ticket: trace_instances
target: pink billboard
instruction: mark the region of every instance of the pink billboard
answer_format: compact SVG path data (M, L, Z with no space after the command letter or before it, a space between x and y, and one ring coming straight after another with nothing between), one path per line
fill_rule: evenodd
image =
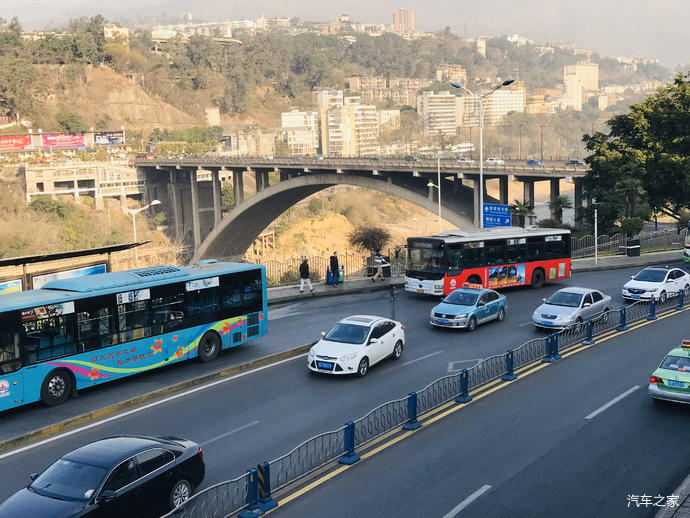
M0 136L0 152L7 151L21 151L28 147L31 147L31 135L6 135L4 136Z
M66 148L72 148L83 147L85 146L83 134L78 134L60 133L58 134L46 134L42 135L42 143L43 147Z

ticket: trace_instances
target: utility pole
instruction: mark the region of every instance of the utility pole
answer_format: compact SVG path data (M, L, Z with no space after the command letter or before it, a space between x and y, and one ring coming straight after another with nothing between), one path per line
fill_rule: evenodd
M544 157L544 152L543 147L544 143L543 138L543 131L544 125L540 125L540 150L541 160L543 163Z

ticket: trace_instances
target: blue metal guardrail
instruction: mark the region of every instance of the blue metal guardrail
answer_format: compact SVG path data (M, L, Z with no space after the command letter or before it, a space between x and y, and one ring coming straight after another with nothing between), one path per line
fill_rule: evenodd
M594 344L597 336L614 329L625 330L628 323L648 319L656 319L659 312L683 310L690 291L681 291L666 297L662 300L640 301L619 310L608 311L597 319L575 324L565 329L527 342L502 354L483 359L472 367L436 380L420 390L400 399L387 402L375 408L357 420L348 422L341 428L312 437L277 459L253 467L237 478L214 485L196 494L181 506L167 514L164 518L222 518L238 512L241 518L260 516L276 505L270 494L336 460L344 464L351 464L358 461L357 448L396 428L409 430L420 428L417 417L451 401L465 403L471 400L470 392L498 379L513 380L517 378L515 371L536 361L551 362L560 359L559 352L581 344Z

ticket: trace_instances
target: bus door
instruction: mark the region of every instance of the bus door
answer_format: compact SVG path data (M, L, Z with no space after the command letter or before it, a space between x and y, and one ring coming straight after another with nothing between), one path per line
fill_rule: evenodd
M11 324L10 314L0 315L0 410L4 410L10 408L23 404L24 396L24 371L22 368L22 362L20 346L20 334L16 326Z

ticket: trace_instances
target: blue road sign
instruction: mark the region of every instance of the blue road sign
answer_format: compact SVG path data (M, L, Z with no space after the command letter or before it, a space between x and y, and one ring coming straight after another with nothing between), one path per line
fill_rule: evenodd
M484 227L512 226L512 218L509 205L494 204L484 203L483 210L483 223Z

